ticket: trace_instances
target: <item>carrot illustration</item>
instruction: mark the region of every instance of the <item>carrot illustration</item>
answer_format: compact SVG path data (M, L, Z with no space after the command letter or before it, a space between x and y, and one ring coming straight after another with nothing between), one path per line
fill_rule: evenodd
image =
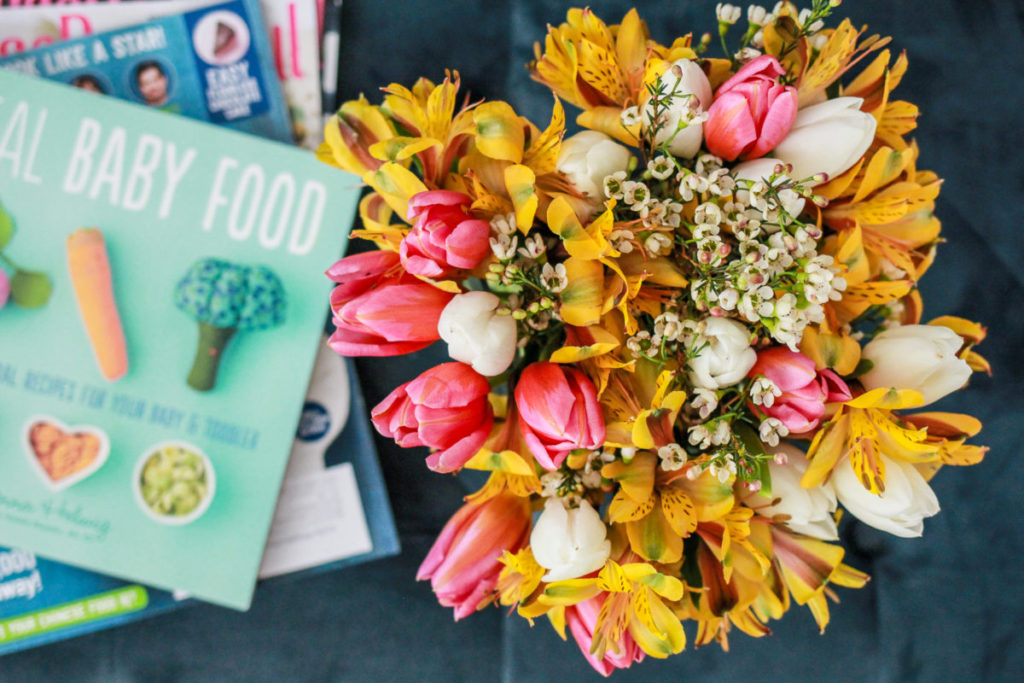
M109 381L114 381L126 374L128 365L125 339L113 292L111 272L103 234L98 228L87 228L76 231L67 237L68 260L70 276L80 312L102 374Z

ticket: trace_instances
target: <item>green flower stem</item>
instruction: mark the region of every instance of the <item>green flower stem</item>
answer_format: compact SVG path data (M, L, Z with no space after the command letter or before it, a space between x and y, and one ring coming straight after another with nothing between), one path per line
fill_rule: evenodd
M187 382L190 387L199 391L209 391L214 387L221 357L224 349L236 331L235 327L227 328L217 327L208 323L199 322L199 336L196 354Z

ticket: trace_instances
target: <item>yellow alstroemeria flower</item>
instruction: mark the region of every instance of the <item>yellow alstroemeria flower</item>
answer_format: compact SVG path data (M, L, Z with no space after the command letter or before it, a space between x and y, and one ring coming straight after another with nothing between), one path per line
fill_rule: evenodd
M870 578L865 574L840 562L846 552L843 547L790 531L781 525L771 525L771 534L773 545L773 561L778 568L786 587L797 604L809 607L822 633L829 622L828 603L826 597L833 597L828 588L829 583L852 588L861 588Z
M460 81L458 72L452 72L439 86L423 77L410 89L394 82L384 89L386 95L380 108L381 112L397 123L407 135L389 143L380 143L370 151L379 159L395 162L408 162L414 156L418 159L424 182L432 189L444 189L452 165L462 152L466 141L475 131L474 113L471 106L463 106L459 111L455 110Z
M944 465L963 466L978 464L985 456L989 447L966 444L966 440L980 432L982 426L980 421L970 415L940 412L926 412L901 416L903 421L919 429L927 429L927 439L923 442L938 448L938 460L915 465L927 481Z
M620 447L632 447L642 449L656 449L674 442L673 427L686 399L686 392L672 388L679 385L678 369L668 367L664 369L647 359L640 359L635 363L632 371L613 372L607 391L602 396L602 402L606 409L606 443Z
M647 96L646 86L652 83L670 67L672 62L683 58L694 59L698 55L691 47L690 35L679 38L668 48L650 39L646 26L634 8L629 11L620 24L609 26L588 9L569 9L566 23L550 28L542 51L539 43L535 45L535 60L529 64L532 78L546 85L559 97L584 110L577 118L578 125L602 132L626 144L636 146L638 142L639 126L623 127L621 114L624 107L641 105Z
M642 278L627 278L616 260L621 255L606 239L615 226L611 207L584 228L568 199L557 195L551 202L547 211L547 224L554 233L560 236L569 255L565 263L569 284L560 294L561 304L560 315L567 324L578 326L587 326L599 324L603 315L616 308L623 314L626 334L635 334L638 325L629 311L629 301L638 295L642 282ZM621 283L624 288L606 283L605 266L615 275L608 275L616 283Z
M394 211L379 193L371 192L361 199L359 205L359 214L363 228L350 233L351 237L365 239L374 243L379 249L397 252L402 241L409 230L409 226L405 223L391 223Z
M910 102L898 100L891 100L890 95L900 82L907 69L908 63L905 53L901 53L890 66L891 53L884 49L858 76L840 89L842 96L858 97L864 100L861 110L872 114L877 121L876 142L889 146L901 151L907 147L904 137L916 128L916 119L918 115L918 108Z
M619 460L602 468L602 476L617 481L621 487L613 499L608 512L610 523L624 526L632 551L644 559L665 564L676 562L682 558L683 538L689 536L696 528L697 524L694 504L685 493L670 487L655 488L657 456L645 451L636 454L628 465Z
M712 546L704 542L703 537L687 559L701 581L698 586L684 585L688 596L677 605L676 614L682 618L691 619L699 623L695 643L698 647L715 640L728 651L728 633L733 625L754 638L771 633L765 624L769 618L779 618L788 606L788 595L781 583L771 572L772 565L764 554L749 542L745 542L734 549L737 571L728 577ZM765 609L761 605L771 605Z
M917 407L923 404L923 399L917 391L878 388L845 402L833 418L818 431L810 445L807 456L810 463L801 480L801 485L806 488L820 487L843 456L849 455L851 466L866 489L876 494L885 491L885 471L881 455L915 464L931 462L940 459L938 445L927 442L926 430L902 426L892 410Z
M602 467L602 476L618 483L620 488L613 498L608 510L609 523L624 527L632 551L645 559L667 565L682 559L684 540L702 528L715 541L721 561L732 563L729 554L731 541L745 537L741 518L744 513L735 511L736 502L731 481L722 482L706 470L693 481L686 476L686 469L666 472L657 468L658 457L649 451L640 451L627 463L620 460Z
M848 375L854 372L861 358L861 347L843 328L873 305L887 304L916 293L913 279L887 280L872 279L878 275L872 268L868 252L865 248L863 232L858 225L826 240L823 252L834 257L836 264L844 268L843 276L847 284L842 299L825 303L825 321L805 329L800 345L800 351L815 361L817 369L831 368L841 375Z
M790 605L790 598L799 605L807 605L823 631L828 621L827 597L835 598L829 588L830 584L859 588L869 579L866 575L840 562L845 552L842 547L792 532L764 517L752 516L747 521L748 535L742 544L733 548L735 571L728 578L711 542L706 544L703 533L693 559L699 571L700 586L683 585L687 595L676 607L677 616L698 621L697 647L717 640L727 651L729 630L734 626L750 636L759 637L769 633L767 622L782 617Z
M459 170L465 191L474 198L473 208L476 213L488 219L496 215L513 214L519 231L526 235L533 226L536 213L546 211L553 194L570 192L568 184L555 170L565 128L564 108L556 97L549 125L543 132L526 119L517 115L510 105L503 102L483 103L472 112L475 128L472 148L466 151L459 160Z
M555 27L550 27L543 54L539 44L535 45L536 61L529 65L532 77L547 86L560 97L583 109L605 106L621 107L627 100L638 95L642 80L647 50L648 33L635 8L629 11L620 25L609 27L589 9L572 8L568 11L567 22Z
M832 314L838 325L843 325L855 319L872 306L890 303L908 295L914 286L914 280L909 278L890 280L877 280L877 272L873 272L870 260L863 238L864 232L858 225L826 241L824 252L834 257L837 263L846 267L845 277L847 286L840 301L831 301L826 304L827 314Z
M541 587L543 574L547 571L538 564L530 548L526 547L514 554L506 550L499 560L504 566L499 576L497 587L499 603L504 606L517 605L517 612L533 624L533 619L548 612L552 607L537 601L543 591L537 590Z
M882 259L904 271L914 281L919 280L931 262L931 249L940 234L941 224L933 214L934 202L940 191L941 182L933 172L916 170L918 149L915 143L900 149L883 145L868 154L849 170L815 191L830 202L821 212L825 224L838 231L859 227L863 232L863 242L869 256L873 274L880 271Z
M890 42L890 38L874 35L861 39L864 30L856 30L848 18L833 29L827 29L819 32L826 40L819 50L811 51L807 37L794 41L795 13L779 12L774 21L763 28L765 54L779 57L787 73L794 76L794 84L797 88L801 107L822 102L826 97L826 89L869 54ZM791 48L796 41L796 49Z
M604 601L594 631L591 652L600 658L610 649L616 649L626 631L647 655L657 658L665 658L685 649L686 639L681 623L664 601L675 602L683 597L683 585L678 579L659 572L650 564L638 562L620 564L610 559L596 577L564 580L548 584L537 601L553 609L552 622L564 632L564 611L560 615L558 610L605 594Z
M361 96L356 100L345 102L334 115L330 117L324 131L325 141L321 144L316 153L317 158L323 162L362 177L368 171L376 170L383 162L368 151L372 146L397 136L393 122L377 107L369 103L365 97Z
M492 394L488 397L497 418L490 435L481 448L463 467L491 472L489 479L481 489L467 498L467 500L483 501L506 491L520 497L528 497L541 492L541 484L535 468L535 463L524 440L519 427L515 403L508 401L508 397Z

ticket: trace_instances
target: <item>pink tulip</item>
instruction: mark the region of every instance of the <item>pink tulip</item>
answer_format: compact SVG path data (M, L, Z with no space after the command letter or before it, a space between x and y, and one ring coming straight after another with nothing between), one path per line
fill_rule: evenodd
M399 251L402 263L411 274L429 277L438 277L449 274L458 269L471 269L479 265L490 252L490 224L486 221L475 219L467 212L472 202L471 197L459 192L438 190L421 192L413 196L409 203L409 220L415 219L412 229L401 242Z
M359 295L334 310L334 322L336 330L329 339L329 345L340 354L348 356L393 356L417 351L440 339L437 326L441 313L454 295L426 283L417 282L408 284L386 284Z
M503 566L499 560L505 550L516 553L527 543L530 529L530 512L528 499L503 493L479 503L467 503L447 523L419 569L416 580L430 579L432 587L442 605L455 608L455 620L462 619L493 601L498 578Z
M577 369L548 362L540 362L527 366L521 375L515 389L515 402L519 412L519 424L525 440L531 452L541 466L548 470L558 469L571 450L579 448L596 449L603 445L606 432L602 411L598 402L594 386L584 373Z
M628 630L624 631L618 646L619 652L615 654L610 646L601 659L591 652L595 626L601 609L609 594L601 593L593 598L565 608L566 624L587 660L596 671L607 677L616 669L629 668L632 663L643 661L645 654L632 637Z
M327 277L338 285L332 291L330 300L332 309L336 311L353 299L378 286L395 283L402 275L399 265L399 255L394 251L376 250L348 256L339 260L326 271ZM413 282L412 278L406 277L407 281Z
M487 399L490 388L489 382L465 363L452 362L442 364L428 370L415 379L396 388L372 412L372 421L378 432L387 437L392 438L402 447L426 446L437 450L427 458L427 467L438 472L452 472L462 467L480 448L490 434L494 421L493 411Z
M745 65L719 88L708 112L708 119L704 126L706 145L711 153L730 161L737 158L752 159L764 156L783 140L793 125L798 110L798 96L795 87L781 85L776 79L786 73L774 56L762 55Z
M749 371L748 376L763 375L773 382L783 393L775 398L771 406L761 406L760 410L768 416L779 419L792 434L804 433L817 427L825 413L825 403L850 400L851 394L846 384L831 369L817 371L814 362L807 356L784 347L772 347L758 353L756 364Z

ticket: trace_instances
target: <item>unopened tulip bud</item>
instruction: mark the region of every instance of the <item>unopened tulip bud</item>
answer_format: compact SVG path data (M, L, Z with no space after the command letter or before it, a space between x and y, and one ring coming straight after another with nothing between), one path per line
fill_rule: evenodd
M867 150L874 139L877 123L873 116L860 110L864 100L854 97L838 97L800 110L789 133L772 151L774 156L793 165L793 177L798 180L811 179L811 183L817 185L848 170Z
M758 514L770 518L780 514L786 517L785 525L795 532L825 540L838 540L836 524L832 515L837 506L836 496L829 485L806 489L801 486L800 481L808 466L808 462L803 452L792 446L781 444L774 448L775 452L773 461L768 464L772 487L772 502L766 506L757 506Z
M606 432L603 414L592 382L582 371L574 367L547 362L538 362L527 366L520 376L514 392L515 404L519 412L519 426L530 452L543 468L550 471L558 469L572 450L580 448L591 449L600 448L604 443Z
M501 374L512 363L516 348L516 324L506 315L499 315L497 311L500 305L500 299L492 293L478 291L456 295L442 312L438 322L438 333L447 344L450 357L454 359L471 365L475 371L485 376L495 376Z
M757 355L750 345L750 333L747 327L737 321L726 318L711 317L703 319L704 329L698 338L697 345L703 347L701 353L687 362L687 367L691 381L696 387L708 389L718 389L736 384L744 377L757 360Z
M919 391L927 405L960 388L966 383L972 372L967 363L956 355L963 344L963 339L947 327L928 325L905 325L886 330L878 335L864 347L862 357L874 363L871 369L860 377L862 384L869 390L878 388L909 389Z
M600 516L586 500L582 500L576 509L567 509L560 498L552 497L546 500L544 510L537 520L530 537L530 546L537 563L548 571L541 580L550 582L577 578L603 567L609 556L611 545L607 537L607 529Z
M939 503L934 493L924 478L912 463L878 453L879 467L885 471L885 491L877 494L866 489L851 465L849 457L844 457L833 470L829 483L843 507L852 515L870 526L900 537L920 537L923 532L923 519L939 513Z
M699 152L703 135L703 124L699 118L693 120L692 112L705 112L712 102L712 90L707 77L695 60L679 59L659 78L658 85L664 94L662 107L656 112L654 103L649 100L643 108L643 126L648 129L657 128L655 144L668 143L668 149L673 155L684 158L692 158Z
M629 150L601 132L587 130L567 138L562 142L556 166L556 170L566 176L575 188L593 204L599 204L604 196L603 190L605 178L621 171L626 170L633 159Z

